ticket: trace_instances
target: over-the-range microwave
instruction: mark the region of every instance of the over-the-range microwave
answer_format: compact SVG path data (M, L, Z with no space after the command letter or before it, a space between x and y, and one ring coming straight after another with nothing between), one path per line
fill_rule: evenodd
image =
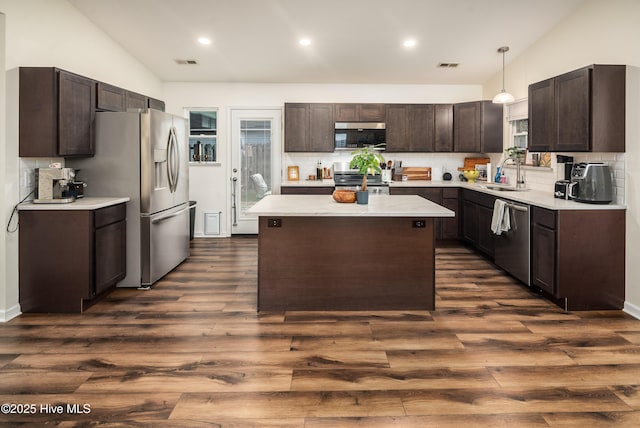
M351 150L361 148L367 146L374 146L380 150L384 150L386 142L386 125L382 122L335 122L335 150Z

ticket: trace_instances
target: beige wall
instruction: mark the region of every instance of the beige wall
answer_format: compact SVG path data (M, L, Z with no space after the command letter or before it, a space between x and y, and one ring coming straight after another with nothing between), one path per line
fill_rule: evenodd
M6 15L6 70L22 66L53 66L154 97L161 98L162 92L162 82L137 60L104 33L69 3L65 0L0 0L0 11Z
M0 187L2 196L0 199L0 217L5 225L8 220L11 207L6 194L5 175L7 158L6 157L5 143L6 137L5 131L6 115L6 105L5 74L0 72ZM7 236L3 227L3 231L0 235L0 322L10 317L6 314L7 290L7 279L6 275L7 269L7 255L6 246ZM0 12L0 70L4 70L5 60L5 15Z
M640 266L637 262L640 258L640 135L638 119L640 112L640 88L637 83L639 73L635 67L640 67L640 0L588 0L570 16L516 58L507 58L506 89L518 99L526 97L529 84L591 64L630 64L627 94L627 129L625 183L625 201L627 205L626 268L626 310L640 318ZM484 96L490 98L501 89L501 72L484 84Z
M162 82L138 61L107 36L65 0L0 0L0 11L5 17L4 33L4 40L0 40L2 61L0 70L7 70L0 80L0 129L2 133L0 137L0 183L4 196L0 204L3 214L2 218L7 220L11 209L19 200L19 189L22 183L18 155L17 84L17 66L54 66L155 97L162 98ZM6 220L2 227L0 242L0 322L11 318L19 314L18 297L18 233L5 233Z

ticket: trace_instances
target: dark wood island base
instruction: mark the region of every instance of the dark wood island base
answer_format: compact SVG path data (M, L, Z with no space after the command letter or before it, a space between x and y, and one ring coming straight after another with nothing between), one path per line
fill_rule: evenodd
M434 237L434 219L427 217L369 217L259 216L258 284L258 311L310 310L434 310L435 262Z

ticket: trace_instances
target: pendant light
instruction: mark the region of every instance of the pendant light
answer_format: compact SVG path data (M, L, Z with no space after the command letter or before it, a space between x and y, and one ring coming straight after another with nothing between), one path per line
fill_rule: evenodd
M503 59L502 74L502 90L493 98L492 102L495 103L502 104L509 103L514 101L514 96L509 93L505 91L505 54L509 49L508 45L498 48L497 52L502 54Z

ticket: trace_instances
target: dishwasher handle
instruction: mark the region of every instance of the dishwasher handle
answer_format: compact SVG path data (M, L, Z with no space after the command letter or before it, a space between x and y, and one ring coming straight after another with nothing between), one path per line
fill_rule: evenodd
M517 211L528 212L529 208L526 206L524 206L516 204L510 203L505 204L510 208Z

